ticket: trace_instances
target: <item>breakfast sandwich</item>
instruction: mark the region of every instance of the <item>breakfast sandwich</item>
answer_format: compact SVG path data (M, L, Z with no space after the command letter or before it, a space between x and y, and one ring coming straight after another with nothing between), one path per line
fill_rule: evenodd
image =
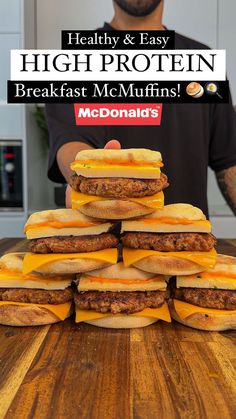
M165 275L187 275L203 271L214 267L216 260L216 252L214 248L216 241L215 237L211 233L211 223L206 218L200 209L188 204L171 204L147 216L133 220L123 221L121 226L123 250L123 259L125 267L133 266L148 272L164 274Z
M22 272L24 253L10 253L0 257L0 324L15 326L32 326L49 324L58 322L64 320L72 314L73 310L73 292L71 286L74 276L70 275L42 275L34 273L25 275Z
M76 312L76 322L85 322L96 326L108 328L130 328L147 326L161 319L169 322L171 321L167 303L169 292L167 289L167 284L163 275L154 275L135 268L125 268L121 261L115 265L79 275L77 281L77 291L74 297Z
M177 276L175 285L172 290L172 298L169 304L172 317L179 322L183 324L197 329L217 331L232 329L236 329L236 257L232 257L219 254L217 257L217 262L214 268L200 273L188 276Z
M25 225L25 233L28 240L30 253L26 254L23 265L23 273L27 274L33 271L42 273L65 274L70 274L92 270L104 267L117 262L118 250L117 252L118 238L111 231L113 227L112 223L89 218L76 210L70 209L57 209L55 210L47 210L32 214Z
M71 164L71 168L74 172L70 180L70 184L72 188L72 208L78 209L84 214L95 218L112 219L125 219L150 214L158 208L163 207L164 201L164 196L162 191L168 186L168 180L166 175L160 172L163 165L161 153L146 149L123 149L119 150L111 149L97 149L95 150L84 150L79 152L76 157L75 161Z

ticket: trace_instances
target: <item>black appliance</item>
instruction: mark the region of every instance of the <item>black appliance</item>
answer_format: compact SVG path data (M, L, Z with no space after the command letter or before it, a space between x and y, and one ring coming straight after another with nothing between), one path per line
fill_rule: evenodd
M23 211L23 169L22 158L23 160L22 151L22 140L0 140L0 212L5 211Z

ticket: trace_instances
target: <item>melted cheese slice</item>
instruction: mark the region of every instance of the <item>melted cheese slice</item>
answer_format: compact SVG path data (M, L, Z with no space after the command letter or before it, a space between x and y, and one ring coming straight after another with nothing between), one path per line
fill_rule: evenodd
M145 168L156 167L163 167L164 165L162 161L161 160L151 161L147 161L139 159L140 160L130 160L128 161L124 159L120 158L119 159L115 158L104 158L100 159L77 159L73 162L71 164L71 169L74 170L81 167L86 167L89 169L92 167L101 167L99 168L108 167L118 166L123 167L141 167ZM159 159L161 159L161 155L159 153ZM119 150L120 153L123 150ZM159 152L155 152L153 153L157 153ZM98 155L97 151L96 154ZM109 152L111 152L110 149Z
M91 259L104 261L113 264L117 262L118 255L118 251L115 247L110 249L106 249L94 252L82 253L53 254L40 254L26 253L23 262L23 273L24 275L36 270L42 266L52 262L60 260L81 259Z
M79 176L81 175L88 178L94 178L92 177L100 178L111 177L130 178L153 179L160 179L160 169L163 165L162 162L157 162L152 164L148 164L145 162L142 164L119 164L119 162L115 161L112 163L108 163L96 161L74 161L71 165L71 169Z
M221 310L205 308L200 307L178 300L174 299L174 306L177 313L180 318L180 319L184 320L185 319L193 314L199 313L219 315L225 314L235 316L236 314L236 310Z
M48 276L44 275L23 275L22 273L10 270L5 269L0 271L0 288L18 288L33 289L56 290L63 290L70 286L72 281L72 276L68 277L68 276L61 277L57 276L49 278Z
M70 227L62 228L59 230L58 228L50 227L43 226L41 227L30 229L26 232L26 235L27 239L32 239L45 237L72 236L79 236L96 235L108 232L112 225L111 223L100 223L100 224L88 227Z
M236 290L236 275L234 278L229 275L224 276L224 274L222 273L211 275L210 271L197 274L188 276L177 276L176 283L177 288L185 287L190 288L196 288L217 289Z
M126 200L138 203L147 207L156 209L157 208L162 208L164 205L164 195L163 191L158 193L151 196L147 196L142 198L128 198L124 199ZM98 196L88 195L77 192L73 190L71 194L72 207L73 209L77 209L82 206L91 202L104 200L105 201L109 200L109 198L106 198Z
M78 291L87 291L91 290L102 291L151 291L156 290L165 291L167 286L163 276L157 276L152 278L144 279L130 279L108 278L103 278L94 276L87 274L82 274L79 280L78 287Z
M135 313L131 314L128 314L128 316L149 317L166 321L167 322L171 322L171 319L167 303L165 303L159 308L151 309L149 308L145 309L140 312ZM106 313L106 314L101 313L91 310L81 310L76 307L76 317L75 319L76 323L103 318L106 317L117 317L121 316L122 315L117 314ZM126 314L122 314L123 318Z
M168 257L170 256L191 261L205 268L211 268L215 266L217 254L214 248L208 252L190 252L186 251L178 252L162 252L150 250L137 249L133 249L124 247L123 250L123 256L124 266L126 267L131 265L146 257L151 256Z
M60 320L65 320L65 319L69 314L72 306L72 302L69 302L61 304L56 305L50 304L34 304L17 302L1 301L0 302L0 306L7 305L13 305L29 307L38 306L36 307L44 308L56 315Z
M217 271L217 269L219 266L219 264L216 264L215 268L216 269L203 272L200 272L202 273L198 275L202 278L208 279L209 278L227 278L232 280L232 279L236 280L236 275L234 272L226 271L224 273L223 269L222 271ZM228 268L229 271L230 267L229 265L225 267Z
M27 233L28 230L41 228L42 227L50 227L56 229L71 228L75 227L73 228L79 227L77 228L89 227L101 224L101 222L89 221L78 221L61 222L57 221L45 221L37 223L31 224L26 224L24 228L24 233Z
M147 216L136 220L131 220L123 221L122 224L121 231L123 232L127 231L132 232L136 231L139 232L154 232L158 233L167 232L198 232L211 233L211 225L210 221L206 220L190 220L178 218L165 217L155 218Z
M27 239L32 239L44 237L71 236L96 235L108 232L111 227L112 227L112 223L104 222L86 222L80 221L76 222L75 221L62 223L63 222L46 222L31 224L25 226L25 232Z

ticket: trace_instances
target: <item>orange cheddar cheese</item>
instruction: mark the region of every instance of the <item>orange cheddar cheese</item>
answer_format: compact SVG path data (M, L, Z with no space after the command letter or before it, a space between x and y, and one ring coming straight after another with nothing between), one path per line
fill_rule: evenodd
M206 220L191 220L182 218L166 217L152 218L144 217L143 219L142 217L142 222L149 224L162 224L181 225L195 225L201 227L207 227L211 228L211 224L210 221Z
M89 281L91 282L108 283L112 283L131 284L140 284L151 283L156 281L159 282L159 281L163 282L163 277L162 275L156 276L152 278L146 279L129 279L109 278L105 278L92 276L88 274L84 274L84 278Z
M179 317L183 320L193 314L199 313L219 315L226 314L230 315L230 314L234 315L236 314L236 310L222 310L205 308L193 305L176 299L173 300L174 304L174 307Z
M73 279L74 279L74 275L54 275L48 276L50 275L33 274L23 275L21 272L7 269L0 270L0 288L18 288L33 289L56 290L61 290L65 289L70 286Z
M101 260L113 264L117 263L118 254L118 250L115 248L109 248L111 249L106 249L93 252L82 253L54 254L40 254L26 253L23 262L23 274L25 275L31 272L36 270L40 267L49 263L59 260L78 259L90 259Z
M147 196L142 198L127 198L126 200L138 203L147 207L156 209L161 208L164 206L164 195L162 191L158 193L151 196ZM98 196L88 195L77 192L73 190L71 194L72 208L72 209L76 209L82 206L91 202L104 200L106 201L110 199Z
M151 168L155 167L159 168L164 166L163 162L159 161L146 163L148 162L144 161L131 161L133 162L125 161L120 161L113 159L103 159L102 161L94 160L76 160L71 163L71 170L75 170L79 168L85 168L98 167L102 168L107 167L112 167L117 166L122 168L123 167L128 167L132 168L135 167L139 167L142 169Z
M74 276L70 275L50 275L52 276L46 275L46 274L42 276L40 275L29 274L25 275L21 272L13 270L5 269L0 269L0 286L2 278L4 280L9 277L17 279L24 281L51 281L62 281L66 279L71 279L72 282Z
M208 272L202 272L198 274L198 277L205 278L203 279L214 278L228 278L234 280L232 279L236 279L236 274L223 272L212 272L206 271Z
M96 226L100 224L101 224L101 222L93 221L89 222L85 221L70 221L66 222L52 221L46 221L44 222L29 224L25 225L24 230L25 233L29 230L33 229L37 229L41 227L48 227L57 229L72 228L76 228Z
M216 262L217 252L216 254L215 248L207 252L191 252L187 251L173 252L163 252L151 250L135 249L128 248L124 247L123 250L123 259L125 267L127 267L133 264L146 257L151 256L155 256L168 257L170 256L184 259L189 260L207 269L213 268Z
M145 309L140 312L129 314L127 315L130 316L135 316L150 317L166 321L167 322L171 322L171 319L167 303L164 303L161 307L153 309L149 308ZM106 314L101 313L91 310L81 310L76 307L76 317L75 319L76 323L107 317L119 317L120 315L124 316L128 314L121 314L104 313Z

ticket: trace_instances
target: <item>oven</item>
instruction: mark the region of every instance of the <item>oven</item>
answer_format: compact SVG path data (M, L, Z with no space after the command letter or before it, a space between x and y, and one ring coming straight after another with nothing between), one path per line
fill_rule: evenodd
M22 144L22 140L16 140L0 139L0 212L9 211L23 211L23 183Z

